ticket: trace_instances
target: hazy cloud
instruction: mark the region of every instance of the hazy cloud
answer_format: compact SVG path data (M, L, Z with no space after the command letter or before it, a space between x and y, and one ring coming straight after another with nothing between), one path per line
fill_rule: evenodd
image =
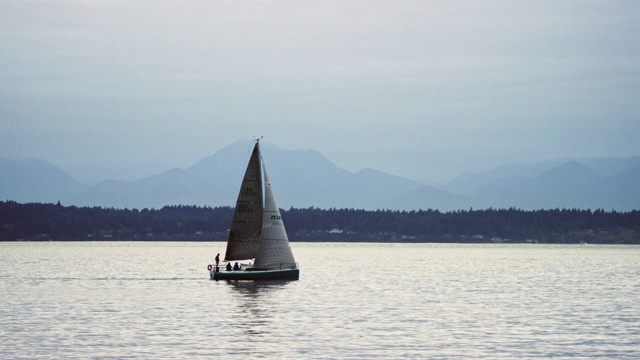
M0 154L7 156L34 156L55 162L82 179L133 178L179 166L185 167L236 139L265 134L268 141L286 148L314 148L348 170L371 167L420 180L449 178L464 170L478 170L507 161L529 161L561 157L638 155L640 151L640 5L635 1L501 1L456 2L444 1L326 1L320 2L274 1L17 1L0 0Z

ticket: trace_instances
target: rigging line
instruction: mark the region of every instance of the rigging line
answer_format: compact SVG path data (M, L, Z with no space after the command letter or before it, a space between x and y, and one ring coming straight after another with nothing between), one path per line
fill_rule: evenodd
M264 138L264 136L260 136L260 137L254 135L253 138L252 142L247 146L247 153L251 153L252 149L253 149L252 147L253 141L258 142L262 139Z

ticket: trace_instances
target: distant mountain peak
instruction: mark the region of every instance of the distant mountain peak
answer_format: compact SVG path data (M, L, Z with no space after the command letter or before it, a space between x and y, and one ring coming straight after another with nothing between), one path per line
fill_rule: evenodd
M406 178L367 168L353 173L337 166L316 150L289 150L264 142L263 151L267 168L278 197L278 203L284 207L302 207L413 210L430 208L446 211L462 209L503 208L539 209L550 208L599 208L626 211L640 208L640 192L637 185L640 181L640 158L589 159L577 161L551 161L502 167L458 181L455 188L461 191L428 187ZM12 200L20 202L61 202L65 204L129 208L158 208L166 205L233 206L251 150L251 140L239 140L202 159L186 169L175 168L134 181L103 181L89 188L76 181L63 171L42 159L0 159L0 200Z
M569 161L543 173L534 178L537 180L549 180L564 181L582 179L593 179L598 178L598 175L592 170L578 161Z
M81 183L74 179L64 171L56 166L42 159L31 158L21 159L13 159L0 157L0 199L4 199L13 200L21 202L56 202L59 200L64 200L86 189L87 185Z

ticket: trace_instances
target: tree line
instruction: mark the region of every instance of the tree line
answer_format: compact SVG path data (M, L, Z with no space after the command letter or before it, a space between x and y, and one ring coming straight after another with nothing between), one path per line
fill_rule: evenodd
M513 208L501 209L464 210L445 212L434 210L400 211L382 210L372 211L357 209L322 209L311 207L280 210L291 241L299 241L476 242L607 243L640 244L640 210L625 212L582 209L555 209L528 211ZM75 241L98 240L174 240L197 241L225 240L235 210L231 207L168 206L159 209L117 209L111 208L64 206L60 204L26 203L3 201L0 205L0 241L33 240L54 240Z

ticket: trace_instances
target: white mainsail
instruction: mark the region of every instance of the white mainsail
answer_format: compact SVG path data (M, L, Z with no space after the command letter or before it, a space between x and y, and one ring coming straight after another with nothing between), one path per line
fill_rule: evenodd
M264 191L265 195L263 217L259 248L255 258L254 268L273 270L280 269L293 269L297 267L289 243L285 227L267 175L266 170L263 164L264 180Z
M259 147L259 142L256 142L246 170L238 196L234 215L230 230L225 257L225 261L240 260L250 259L255 257L259 246L263 219L262 208L262 191L261 159Z

